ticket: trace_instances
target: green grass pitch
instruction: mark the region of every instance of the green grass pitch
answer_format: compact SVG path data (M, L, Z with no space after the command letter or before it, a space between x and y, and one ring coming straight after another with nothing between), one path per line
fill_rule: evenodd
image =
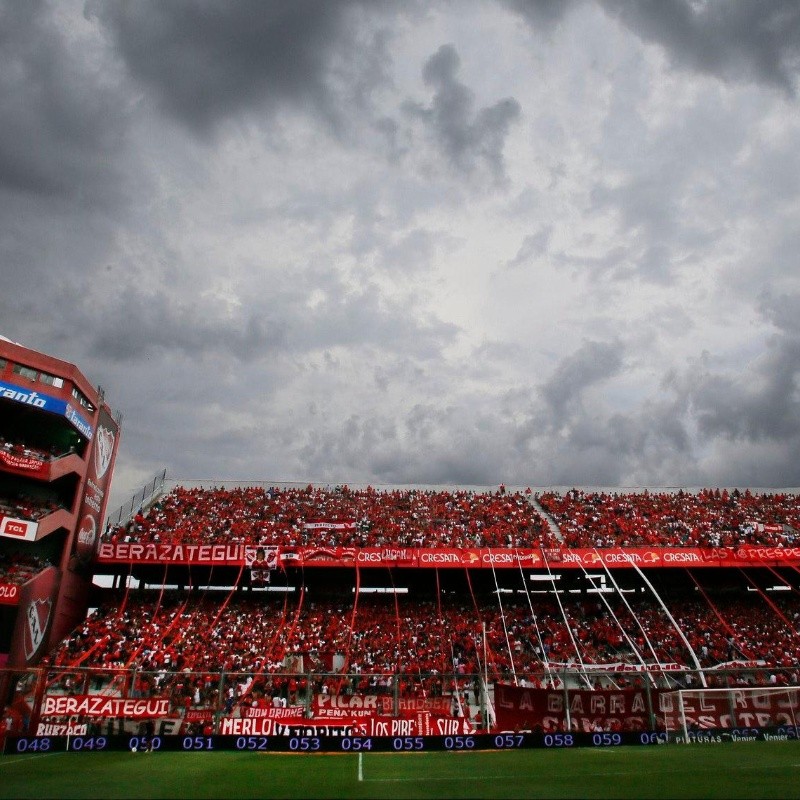
M800 742L755 742L715 745L686 745L496 752L397 754L387 753L303 755L237 753L55 753L0 756L0 798L249 798L726 798L800 798Z

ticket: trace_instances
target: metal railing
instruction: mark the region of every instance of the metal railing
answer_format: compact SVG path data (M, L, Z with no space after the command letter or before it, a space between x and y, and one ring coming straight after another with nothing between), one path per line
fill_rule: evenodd
M159 718L162 733L222 732L225 720L261 716L277 722L307 720L320 723L320 713L334 724L340 718L373 714L391 718L418 711L465 721L476 731L490 731L508 703L508 686L517 691L543 689L560 708L562 729L570 730L570 714L578 715L577 699L582 706L593 705L592 696L598 697L597 706L607 717L626 694L638 694L639 706L635 724L642 730L664 729L662 696L671 695L670 707L677 709L678 694L709 692L731 692L723 702L733 708L733 693L785 691L793 693L792 709L800 702L797 667L786 670L755 668L698 671L626 673L567 669L534 675L435 673L345 673L303 669L301 658L295 658L291 669L275 672L141 670L136 668L39 667L22 670L0 669L0 690L7 732L34 736L41 722L67 716L112 733L135 732L141 720L141 704L153 703L148 715ZM520 718L519 729L536 726ZM102 708L102 713L91 714L92 707ZM580 715L588 714L590 709L581 707ZM776 708L787 706L782 699Z
M144 508L163 492L166 480L166 468L156 475L138 491L134 494L130 500L121 506L115 511L107 515L105 527L111 526L115 527L127 523L139 510Z

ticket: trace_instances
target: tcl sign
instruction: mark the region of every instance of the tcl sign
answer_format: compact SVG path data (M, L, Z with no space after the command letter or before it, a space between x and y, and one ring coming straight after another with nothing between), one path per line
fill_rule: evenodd
M37 523L25 520L21 520L7 517L2 517L0 520L0 535L10 537L32 541L36 538Z

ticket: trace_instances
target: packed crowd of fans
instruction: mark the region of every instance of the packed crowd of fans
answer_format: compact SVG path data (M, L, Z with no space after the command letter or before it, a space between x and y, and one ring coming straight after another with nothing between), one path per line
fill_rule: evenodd
M589 492L573 489L563 495L547 491L538 497L539 503L554 519L567 547L629 547L652 546L700 547L733 547L746 544L790 547L800 543L800 495L779 493L753 493L749 491L705 490L695 494L680 490L675 492Z
M8 554L0 552L0 583L6 583L22 585L51 564L48 560L40 557L18 552Z
M256 545L300 546L304 545L358 547L390 545L404 547L530 547L555 546L557 542L544 519L521 492L498 492L399 490L352 489L348 487L325 488L308 486L304 488L276 488L194 489L178 487L146 512L137 514L127 526L106 532L106 541L194 543L240 543Z
M494 547L511 548L672 546L677 547L732 547L745 544L790 547L800 542L800 495L716 490L663 492L586 492L574 489L565 493L545 492L535 497L529 492L506 492L504 486L494 492L405 489L388 490L309 487L304 488L250 487L230 489L177 487L148 510L140 512L126 525L106 530L105 541L192 543L241 543L258 545L352 547L378 546L423 547Z
M0 450L4 451L11 454L28 458L33 458L42 461L46 461L54 459L71 452L75 452L75 448L71 446L69 450L60 451L56 445L54 444L49 447L38 446L26 441L20 437L12 438L0 434Z
M24 492L19 492L0 497L0 517L4 516L33 521L37 521L63 507L54 497L36 497Z
M556 685L565 669L587 673L586 686L594 685L591 670L618 665L647 666L660 685L674 685L676 665L690 671L698 667L712 670L745 663L770 669L763 682L797 685L800 666L800 601L793 599L755 604L734 597L710 602L698 597L671 600L669 609L678 629L658 602L639 599L632 605L619 600L606 604L595 598L563 601L515 598L500 605L495 598L481 603L445 598L435 601L373 595L296 601L269 596L220 601L220 597L167 595L143 601L121 595L88 618L45 662L68 676L75 667L96 667L110 674L135 667L136 686L126 687L137 695L170 696L179 707L198 707L219 701L219 671L241 676L229 681L231 705L257 687L268 703L277 695L294 703L307 686L307 676L313 675L315 693L389 693L394 673L401 675L401 692L419 692L419 681L435 697L456 682L484 674L505 680L520 679L528 686ZM633 671L610 678L617 687L641 682L643 674ZM712 671L707 684L723 685L730 678L715 679Z

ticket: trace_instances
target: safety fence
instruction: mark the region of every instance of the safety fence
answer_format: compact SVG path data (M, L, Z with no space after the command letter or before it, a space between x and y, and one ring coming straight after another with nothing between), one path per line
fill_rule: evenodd
M139 490L125 503L106 517L106 527L113 527L127 523L140 509L144 509L155 498L164 492L166 477L166 469L158 473Z
M661 731L687 736L702 731L797 727L800 709L797 669L767 670L756 667L704 671L582 670L566 669L522 676L451 673L351 673L300 671L295 666L285 671L238 672L222 670L194 671L39 667L22 671L0 670L0 686L5 703L1 733L14 736L111 735L208 736L282 736L308 732L318 735L415 736L459 736L505 732L608 734Z

